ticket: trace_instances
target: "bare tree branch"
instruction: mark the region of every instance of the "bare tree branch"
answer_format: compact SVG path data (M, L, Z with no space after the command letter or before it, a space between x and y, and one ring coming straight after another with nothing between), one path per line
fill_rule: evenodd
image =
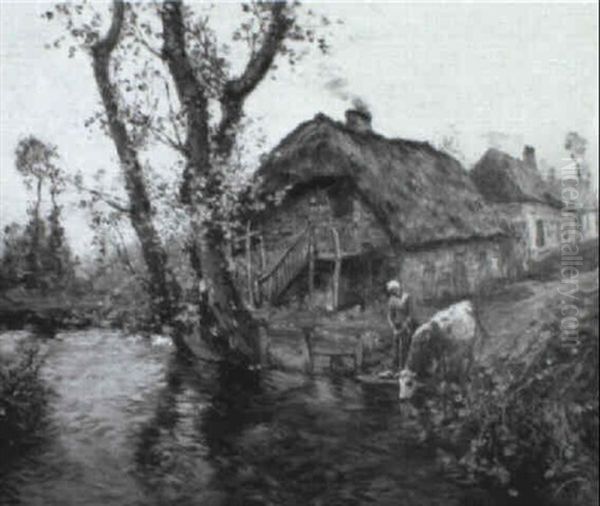
M165 79L164 85L169 109L169 113L168 117L171 123L173 129L177 144L185 148L185 144L182 138L179 130L179 126L176 121L176 116L173 105L170 88L168 83Z
M153 47L141 30L135 23L133 29L135 33L135 39L143 46L147 49L149 53L158 58L162 60L162 55L160 51Z
M117 236L118 237L114 244L117 255L122 261L127 269L132 275L132 276L140 281L146 288L150 288L150 284L146 278L137 271L132 262L126 244L125 240L120 228L117 224L113 229Z
M271 8L271 20L263 41L261 47L252 54L244 71L239 77L226 82L220 99L222 115L220 123L216 133L215 140L218 154L224 157L228 156L233 145L235 135L234 130L241 120L243 105L246 99L250 94L263 79L271 66L285 36L292 23L291 19L285 14L286 0L273 2Z
M92 195L108 205L114 209L120 212L127 214L131 214L131 208L122 203L116 198L106 194L106 193L87 187L71 179L67 179L67 181L80 191L83 191Z
M177 139L174 139L159 128L156 127L149 123L148 128L157 139L164 144L172 148L185 156L187 153L184 144L180 143Z

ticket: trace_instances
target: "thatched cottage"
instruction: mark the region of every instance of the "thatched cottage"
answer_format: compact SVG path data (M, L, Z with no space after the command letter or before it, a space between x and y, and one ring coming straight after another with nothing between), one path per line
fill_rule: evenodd
M320 114L294 129L268 157L258 172L262 194L284 194L283 199L254 218L248 228L247 269L242 277L252 289L249 296L254 304L268 301L275 303L294 297L332 308L368 301L380 293L386 279L399 277L418 302L458 298L472 293L488 280L509 276L514 263L512 245L494 211L486 204L466 172L457 160L423 142L386 138L372 131L370 113L350 109L343 124Z
M537 167L534 148L525 145L521 161L497 149L489 149L471 170L470 175L475 185L486 200L511 222L517 241L522 241L524 253L522 259L524 269L529 266L530 261L539 259L559 247L561 238L561 209L563 205L556 188L544 181Z

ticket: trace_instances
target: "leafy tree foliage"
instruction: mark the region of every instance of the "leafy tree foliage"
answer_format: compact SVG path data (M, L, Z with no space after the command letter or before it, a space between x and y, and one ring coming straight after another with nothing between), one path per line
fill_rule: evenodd
M588 162L586 160L586 154L588 141L578 133L574 131L572 131L566 134L564 148L568 151L571 158L576 165L578 175L584 184L589 185L591 182L591 174Z
M240 176L233 169L232 154L240 144L240 132L245 121L244 107L247 100L265 78L277 68L277 60L284 60L293 67L305 56L307 43L327 52L327 42L315 32L330 22L308 10L301 19L298 3L256 1L235 6L222 4L219 9L230 9L235 23L227 43L221 41L213 24L216 7L203 4L186 5L179 1L131 4L114 0L109 24L106 28L103 17L91 3L60 4L44 15L49 19L60 17L65 23L66 35L52 45L59 46L68 39L70 57L80 48L90 55L102 107L85 124L98 126L112 138L119 158L128 204L122 208L138 238L147 273L152 306L158 325L171 327L177 345L185 349L181 335L181 314L188 314L183 296L186 291L177 278L177 267L170 261L157 213L160 209L150 177L154 163L147 153L159 144L172 150L173 162L169 168L177 177L176 204L168 206L178 215L185 228L186 244L195 284L206 288L195 318L200 320L204 340L218 350L250 358L256 353L256 328L233 283L226 259L224 242L231 229L232 175Z
M66 285L73 276L74 266L70 249L66 241L64 230L61 220L61 207L58 202L58 198L64 187L62 172L56 163L58 156L56 147L45 143L32 135L19 141L15 154L17 171L21 174L26 188L35 194L27 210L28 220L24 228L17 224L8 225L4 230L4 252L2 260L2 279L10 286L22 284L30 288L55 288ZM47 216L43 216L43 205L44 188L50 196L50 210Z

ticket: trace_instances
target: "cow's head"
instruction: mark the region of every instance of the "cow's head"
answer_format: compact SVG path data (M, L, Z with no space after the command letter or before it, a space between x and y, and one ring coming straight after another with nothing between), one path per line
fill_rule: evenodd
M400 372L399 379L399 400L408 400L412 398L418 386L418 382L416 377L416 373L408 369L404 369Z

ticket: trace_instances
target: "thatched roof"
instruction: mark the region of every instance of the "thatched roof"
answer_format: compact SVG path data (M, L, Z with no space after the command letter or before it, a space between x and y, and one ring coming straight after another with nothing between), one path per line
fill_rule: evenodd
M471 177L480 192L488 201L501 203L524 202L542 203L556 207L561 207L562 203L559 195L553 187L545 182L536 167L522 161L496 149L489 149L474 167L471 172Z
M319 113L314 119L301 124L285 138L269 156L258 172L263 190L270 193L286 188L290 189L316 184L320 181L345 178L374 213L394 243L408 249L434 242L446 242L489 237L500 234L501 230L496 216L485 204L466 172L457 160L433 148L428 143L386 138L370 131L358 132Z

